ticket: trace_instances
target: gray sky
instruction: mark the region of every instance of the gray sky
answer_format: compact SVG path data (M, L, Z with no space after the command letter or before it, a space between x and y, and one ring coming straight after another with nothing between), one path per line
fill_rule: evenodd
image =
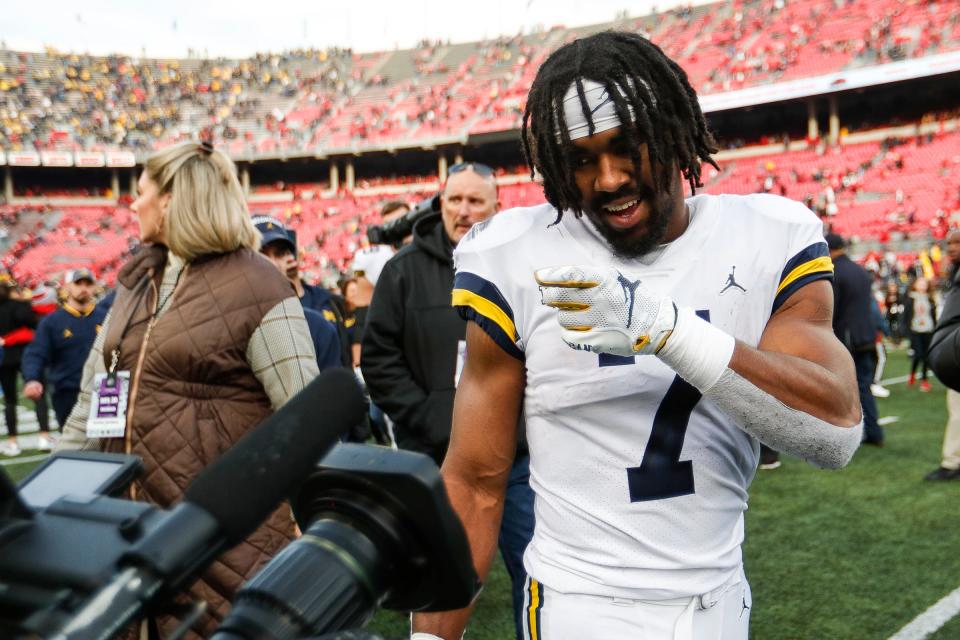
M301 47L351 46L357 53L410 47L423 38L442 38L461 43L531 29L536 26L576 26L610 21L624 9L632 16L647 15L653 6L663 9L680 4L675 0L485 0L466 2L454 0L253 0L153 0L149 2L141 0L42 0L38 2L4 0L3 20L0 24L0 38L11 50L39 51L47 44L63 51L99 53L117 52L162 57L185 56L190 48L210 56L247 56L258 51L277 51ZM703 4L710 0L694 0L693 4Z

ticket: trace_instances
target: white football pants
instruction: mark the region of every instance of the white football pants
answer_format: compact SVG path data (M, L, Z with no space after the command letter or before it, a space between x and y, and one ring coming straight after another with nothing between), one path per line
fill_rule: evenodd
M750 588L742 570L724 585L713 591L699 596L662 601L633 600L592 595L560 593L528 577L525 591L524 632L526 640L747 640L752 601Z

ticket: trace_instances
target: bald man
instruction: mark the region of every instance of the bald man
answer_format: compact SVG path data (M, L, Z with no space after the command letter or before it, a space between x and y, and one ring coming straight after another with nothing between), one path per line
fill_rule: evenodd
M499 210L497 187L492 168L478 163L462 163L452 166L441 194L441 211L424 217L415 224L412 241L387 262L379 276L368 314L362 347L361 368L373 402L384 410L394 424L397 446L429 455L440 465L444 460L449 442L457 381L466 357L465 345L466 322L451 304L454 281L453 250L474 226L487 220ZM533 495L529 485L529 459L523 425L517 425L519 443L509 476L498 544L511 580L516 634L522 638L521 615L524 582L523 553L533 534Z

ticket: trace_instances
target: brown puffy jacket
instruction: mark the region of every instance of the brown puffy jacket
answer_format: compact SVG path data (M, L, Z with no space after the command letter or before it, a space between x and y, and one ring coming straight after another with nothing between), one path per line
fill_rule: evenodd
M146 473L132 486L133 497L166 508L180 500L190 480L247 432L272 413L270 399L245 360L248 341L266 313L283 300L295 295L289 282L264 257L247 249L199 258L185 266L173 294L160 317L154 319L158 289L166 259L165 249L154 247L144 249L120 271L117 297L107 326L103 354L109 370L113 351L119 347L119 369L132 372L125 439L103 439L103 450L131 453L142 458ZM286 505L275 512L251 537L219 558L189 590L192 597L207 601L207 611L195 626L193 637L209 635L229 609L229 604L240 585L294 537L294 524ZM157 622L163 635L172 631L177 621L168 615Z

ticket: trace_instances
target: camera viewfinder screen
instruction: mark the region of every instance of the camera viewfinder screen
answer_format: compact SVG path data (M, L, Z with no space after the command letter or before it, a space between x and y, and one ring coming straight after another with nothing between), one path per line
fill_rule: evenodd
M67 494L78 495L95 495L101 492L103 487L111 477L122 465L118 463L64 458L56 458L37 475L19 487L22 499L33 509L44 509L61 497Z

